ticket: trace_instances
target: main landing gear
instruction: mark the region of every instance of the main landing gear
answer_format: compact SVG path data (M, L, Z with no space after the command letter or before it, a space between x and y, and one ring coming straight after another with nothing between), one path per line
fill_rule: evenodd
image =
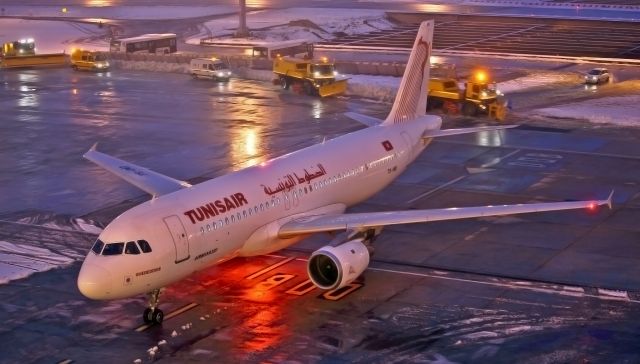
M163 320L164 316L163 311L157 308L160 292L161 294L161 289L156 289L148 293L149 299L149 307L144 310L143 317L144 322L148 324L154 323L157 324L161 324Z

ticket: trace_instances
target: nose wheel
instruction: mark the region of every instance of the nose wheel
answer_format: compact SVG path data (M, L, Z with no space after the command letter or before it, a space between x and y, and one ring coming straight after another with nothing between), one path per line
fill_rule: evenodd
M143 315L143 319L145 323L149 324L153 323L157 324L161 324L163 320L164 316L164 312L157 307L159 300L159 296L162 289L156 289L148 293L149 299L149 307L144 310Z

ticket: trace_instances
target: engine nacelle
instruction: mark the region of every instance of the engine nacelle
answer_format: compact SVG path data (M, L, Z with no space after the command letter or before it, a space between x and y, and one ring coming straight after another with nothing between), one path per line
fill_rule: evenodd
M307 268L309 278L315 285L322 289L334 289L343 287L354 280L368 267L370 258L369 251L361 239L355 239L336 246L325 246L311 254Z

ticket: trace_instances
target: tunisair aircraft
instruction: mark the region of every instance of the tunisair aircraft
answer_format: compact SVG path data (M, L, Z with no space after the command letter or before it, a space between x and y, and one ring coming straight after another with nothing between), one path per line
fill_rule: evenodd
M125 298L145 293L149 295L149 306L142 315L146 323L161 323L164 316L157 303L161 289L198 271L233 258L267 254L288 247L315 232L340 232L330 243L311 254L307 269L310 280L320 289L335 289L348 285L364 272L368 266L373 242L384 226L477 217L584 208L591 209L601 205L611 205L611 195L605 200L541 203L495 206L356 213L345 212L348 207L367 199L389 185L437 137L504 129L514 126L496 126L441 130L441 117L425 114L430 58L434 25L432 20L421 24L403 77L391 111L385 121L352 112L348 116L366 125L364 129L195 185L174 179L99 152L94 147L83 156L152 195L152 199L121 214L104 229L83 262L77 281L80 292L88 298L100 300Z

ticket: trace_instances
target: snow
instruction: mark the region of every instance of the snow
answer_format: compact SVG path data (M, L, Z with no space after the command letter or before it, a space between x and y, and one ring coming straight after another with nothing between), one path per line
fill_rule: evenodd
M47 271L51 269L68 265L76 260L67 256L55 253L48 249L30 245L20 244L14 244L4 241L0 241L0 284L4 284L14 280L25 278L34 273Z
M400 84L401 77L383 76L359 75L344 75L349 78L347 90L347 94L352 95L356 95L365 98L373 99L382 102L393 102L394 99Z
M67 12L63 14L61 6L3 6L4 10L4 15L9 16L32 17L57 17L63 19L68 19L89 18L107 20L111 19L116 20L161 19L180 19L236 13L238 10L238 6L215 5L217 6L110 6L96 7L74 6L66 6Z
M631 96L609 97L597 98L575 103L533 110L531 114L559 118L584 119L597 124L612 124L624 126L640 127L640 95L629 95Z
M222 37L215 42L226 42L230 43L260 41L268 41L272 42L290 40L299 40L317 41L333 38L335 32L354 34L370 32L380 29L388 29L392 27L391 23L384 18L385 14L383 10L344 9L314 8L292 8L285 9L253 11L247 14L247 24L252 36L247 39L236 39L229 37L236 31L238 24L238 19L236 15L207 22L200 27L200 33L189 38L186 43L199 44L201 38L214 37Z
M540 71L526 76L521 77L503 82L497 83L497 89L506 94L521 91L532 88L548 86L554 84L565 83L570 84L581 80L581 76L573 73L553 72Z

